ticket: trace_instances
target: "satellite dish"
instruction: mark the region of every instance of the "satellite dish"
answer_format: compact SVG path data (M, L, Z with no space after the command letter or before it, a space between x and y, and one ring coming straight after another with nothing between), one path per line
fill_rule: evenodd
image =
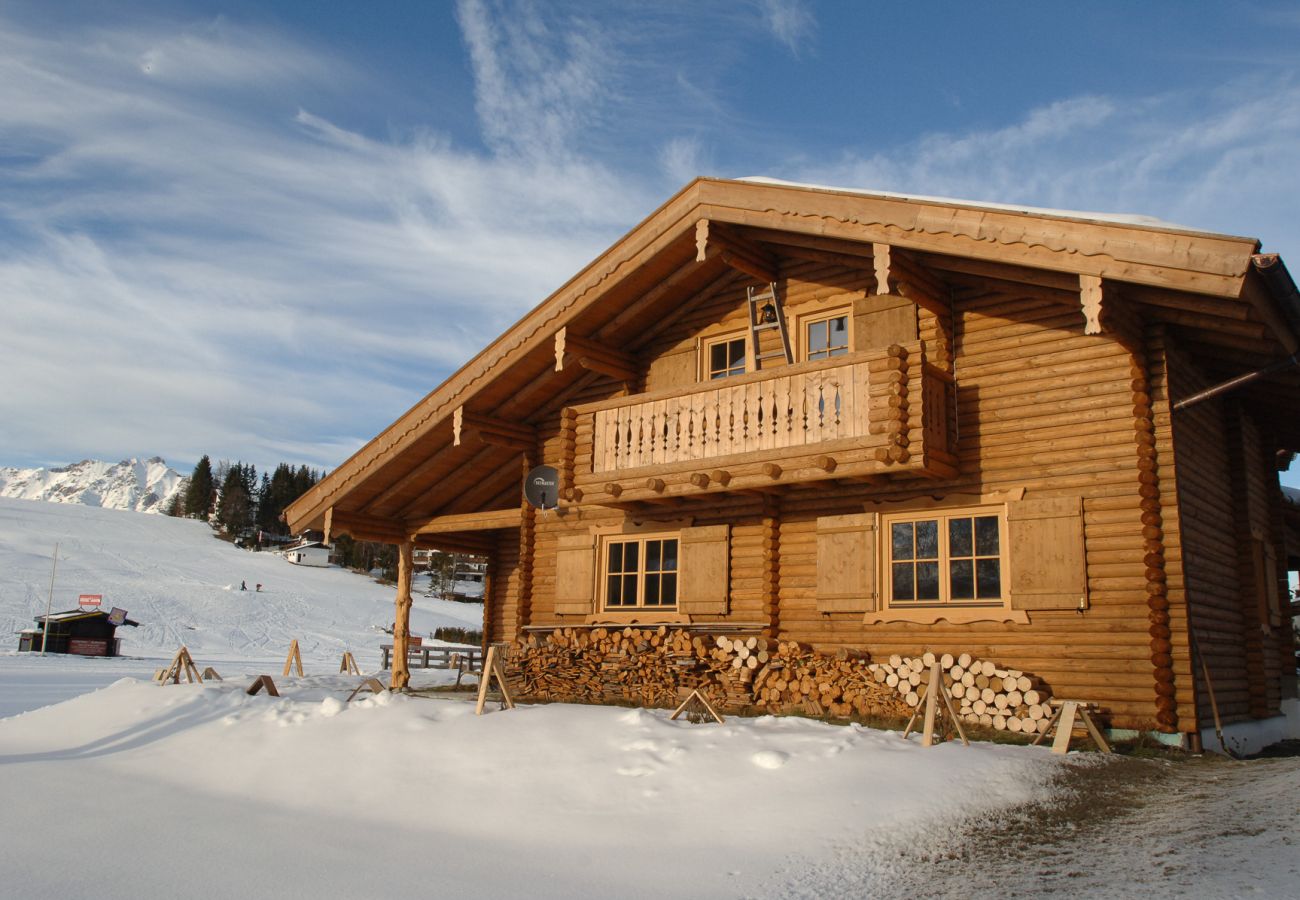
M525 475L524 488L524 497L533 506L543 510L556 508L558 504L559 474L554 467L542 465L534 468Z

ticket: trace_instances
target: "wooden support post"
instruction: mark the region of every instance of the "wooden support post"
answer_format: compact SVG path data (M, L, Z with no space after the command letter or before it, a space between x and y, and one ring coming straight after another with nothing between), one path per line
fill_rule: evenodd
M296 667L298 678L304 675L301 655L297 639L293 639L290 645L282 673L285 677L289 675L292 667Z
M922 737L922 746L931 746L934 742L934 729L938 698L938 694L942 689L940 669L937 662L931 666L930 676L926 694L924 725Z
M350 651L344 651L338 672L348 674L360 674L359 669L353 655Z
M922 692L918 706L910 718L902 736L906 740L910 735L917 718L924 711L924 727L922 741L922 746L933 746L936 720L941 713L938 703L943 702L943 707L965 746L969 746L969 742L954 707L947 687L944 686L942 676L942 663L937 660L932 664L929 681Z
M1089 701L1052 699L1051 704L1059 707L1050 720L1047 729L1039 734L1031 744L1036 745L1056 727L1056 732L1051 751L1057 754L1067 754L1073 731L1076 726L1076 717L1081 720L1087 731L1101 751L1105 753L1113 752L1089 714L1097 709L1096 704Z
M1068 752L1071 734L1073 729L1078 705L1076 701L1068 700L1063 703L1060 716L1057 726L1057 732L1052 747L1052 753L1057 754L1064 754Z
M509 694L506 682L501 655L504 651L506 644L495 643L490 645L486 656L481 674L476 706L476 715L482 715L486 701L491 681L495 678L501 691L503 707L513 709L514 704Z
M205 668L202 674L202 679L205 680L214 679L218 681L222 681L224 680L213 667L210 666Z
M411 586L413 570L413 542L408 540L397 544L398 556L397 589L395 604L394 636L390 689L395 691L405 689L409 683L410 677L408 665L409 635L409 623L411 604Z

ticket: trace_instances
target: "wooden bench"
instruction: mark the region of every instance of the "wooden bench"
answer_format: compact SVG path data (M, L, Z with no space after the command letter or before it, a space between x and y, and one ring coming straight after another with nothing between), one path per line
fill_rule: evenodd
M453 669L453 657L458 657L465 670L471 672L481 672L483 663L483 653L481 648L473 647L435 646L408 647L408 667ZM382 670L389 670L393 647L393 643L380 645L383 656Z

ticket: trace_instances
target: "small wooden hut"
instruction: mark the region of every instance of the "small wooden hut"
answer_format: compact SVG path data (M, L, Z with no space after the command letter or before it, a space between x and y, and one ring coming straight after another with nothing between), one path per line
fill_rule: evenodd
M110 614L101 610L76 609L34 617L38 627L20 632L19 651L58 653L89 656L118 656L120 651L120 638L115 637L117 625L110 619ZM137 628L139 622L124 618L121 624Z
M665 654L675 666L722 634L771 654L837 653L839 662L961 652L1025 674L1056 696L1100 703L1112 726L1194 737L1212 721L1211 698L1227 724L1275 718L1296 688L1283 595L1289 558L1278 472L1300 446L1300 299L1283 263L1253 239L1190 230L1146 219L1003 207L760 181L697 180L688 185L289 508L288 525L395 544L400 552L393 686L403 686L412 548L426 545L487 557L486 640L512 643L512 673L548 696L665 698L646 685L674 667L630 662ZM726 687L724 702L773 709L792 699L831 713L860 712L865 689L821 689L793 676L757 689L751 680ZM542 463L559 470L560 508L543 514L520 499L522 474ZM536 652L551 653L545 678L519 675ZM622 683L590 688L610 670Z

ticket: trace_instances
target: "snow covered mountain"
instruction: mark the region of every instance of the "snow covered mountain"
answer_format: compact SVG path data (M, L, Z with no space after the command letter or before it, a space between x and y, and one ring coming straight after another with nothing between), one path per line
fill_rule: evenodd
M134 458L115 463L87 459L65 467L20 469L0 467L0 497L67 503L75 503L106 508L158 513L163 512L174 494L183 489L185 478L156 456L143 461Z

